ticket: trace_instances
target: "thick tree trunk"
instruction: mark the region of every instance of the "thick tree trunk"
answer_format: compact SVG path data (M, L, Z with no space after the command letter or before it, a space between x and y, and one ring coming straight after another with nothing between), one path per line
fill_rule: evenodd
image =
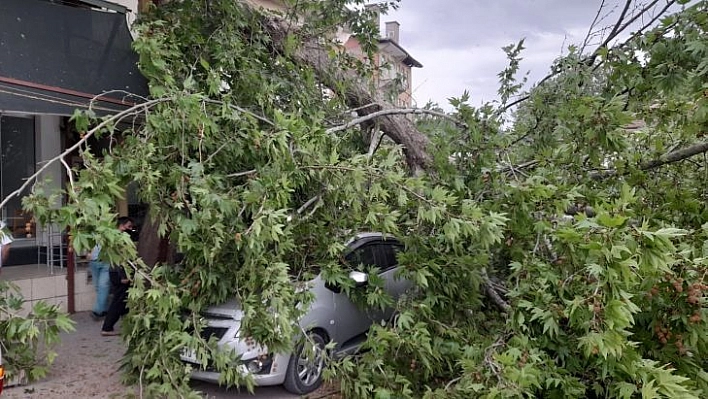
M382 110L392 110L397 108L383 98L381 94L370 88L370 82L365 81L353 71L333 67L331 58L329 56L327 47L322 45L317 38L311 38L292 54L296 61L313 68L323 83L345 98L347 104L361 116L367 115ZM431 157L428 151L431 143L428 137L420 132L411 120L400 114L392 114L378 117L376 121L381 131L397 143L403 146L409 166L414 174L420 173L431 166ZM266 25L276 46L281 46L289 33L289 27L280 20L271 18ZM344 87L344 92L337 92L336 87Z
M393 105L386 101L380 93L370 89L371 85L365 81L353 71L334 68L326 47L321 44L318 38L309 38L293 55L296 61L313 68L322 82L333 90L339 95L344 97L348 106L355 110L361 117L380 111L397 109ZM392 114L384 115L376 119L377 125L383 133L390 137L395 142L403 146L409 168L413 174L420 174L432 167L432 158L429 152L431 142L429 138L418 130L416 126L404 114ZM286 42L289 27L277 19L270 19L266 25L276 46ZM494 288L486 274L482 276L486 295L504 312L509 310L510 306ZM344 92L337 92L336 87L344 87Z
M161 248L163 239L158 234L159 223L154 220L153 212L149 209L148 211L143 224L141 227L139 239L137 247L138 255L145 263L147 265L151 267L160 261L164 261L164 256L162 256L160 248Z

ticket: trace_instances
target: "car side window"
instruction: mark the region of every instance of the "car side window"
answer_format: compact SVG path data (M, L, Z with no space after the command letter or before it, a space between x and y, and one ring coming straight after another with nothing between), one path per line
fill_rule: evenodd
M348 267L354 270L365 270L366 266L377 265L376 258L376 245L369 244L358 248L353 251L345 256L345 260ZM364 266L363 268L360 266Z
M377 245L379 247L377 252L378 258L377 264L383 272L394 267L398 264L396 257L397 253L401 251L401 246L397 244L393 243L386 242L382 242Z

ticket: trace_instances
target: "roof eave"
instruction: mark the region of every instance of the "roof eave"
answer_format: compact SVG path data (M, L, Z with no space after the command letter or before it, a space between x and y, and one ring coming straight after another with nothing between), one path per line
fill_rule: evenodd
M408 66L413 67L421 68L424 66L409 54L406 50L395 41L388 38L379 38L379 44L390 44L394 46L405 55L403 58L402 62Z

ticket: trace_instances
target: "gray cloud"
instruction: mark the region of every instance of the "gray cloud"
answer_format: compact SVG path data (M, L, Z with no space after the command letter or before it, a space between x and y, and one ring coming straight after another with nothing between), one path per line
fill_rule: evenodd
M496 0L492 1L470 0L402 0L400 9L391 16L382 16L383 19L395 18L401 22L401 44L413 43L422 48L456 48L460 46L478 46L497 42L501 36L513 40L539 32L562 34L569 28L589 25L600 2L583 0Z
M423 69L415 69L413 77L414 97L420 106L431 100L443 106L447 103L447 98L460 96L465 90L470 92L473 104L477 105L484 101L491 101L497 97L498 81L497 74L507 65L506 56L500 48L506 42L466 48L452 49L448 48L436 49L423 48L411 50L424 65ZM544 34L529 37L527 43L530 50L525 52L521 67L522 74L530 70L529 81L533 82L542 78L548 70L552 60L559 56L565 36L560 35Z
M413 70L413 96L420 107L431 99L442 106L447 106L447 97L458 97L466 90L470 92L474 106L497 98L497 73L505 67L507 62L501 48L522 38L526 38L521 67L522 74L529 70L529 83L536 82L545 76L553 60L560 56L572 44L581 44L601 4L602 0L401 0L400 9L381 16L382 21L397 20L400 24L400 42L425 68ZM603 14L610 13L599 25L604 26L611 25L617 17L624 0L606 0Z
M413 71L414 97L419 105L423 105L430 99L443 106L447 106L447 98L460 96L465 90L471 92L473 104L494 100L498 86L496 74L506 66L506 59L501 47L525 38L526 51L522 55L521 72L530 71L529 82L533 83L545 76L553 60L562 54L569 44L581 44L602 1L595 0L402 0L400 9L382 17L382 21L397 20L400 24L400 43L425 67ZM624 0L606 0L608 12ZM614 14L603 21L603 25L610 25L620 10L614 8Z

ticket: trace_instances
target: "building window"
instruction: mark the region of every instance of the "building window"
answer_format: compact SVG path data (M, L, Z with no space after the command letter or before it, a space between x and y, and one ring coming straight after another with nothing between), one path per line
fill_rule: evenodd
M29 176L35 173L36 168L35 151L35 122L34 117L28 117L1 115L0 120L0 198L4 199L11 193L19 189ZM25 213L22 208L22 197L29 193L29 187L19 196L13 197L2 210L2 217L6 222L14 238L33 238L35 234L35 223L32 215Z

